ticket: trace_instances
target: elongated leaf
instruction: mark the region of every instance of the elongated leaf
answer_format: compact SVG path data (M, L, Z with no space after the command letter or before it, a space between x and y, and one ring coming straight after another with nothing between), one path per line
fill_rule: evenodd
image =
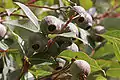
M112 31L108 31L106 34L102 35L102 36L108 40L110 42L111 42L113 47L116 58L120 61L120 46L119 48L120 44L120 33L119 35L120 31L120 30L114 30Z
M119 27L120 23L120 18L106 18L100 22L102 23L100 24L104 25L107 30L112 30L110 29L114 30L112 29L116 30L114 29L120 29L120 25Z
M4 42L0 41L0 49L3 50L7 50L9 48L8 45L7 46Z
M76 37L76 34L72 32L67 32L69 33L64 33L56 35L59 36L68 37L75 38L83 42L83 43L88 45L92 48L90 44L87 42L86 41L86 40Z
M14 12L14 11L18 9L16 8L12 8L10 9L6 9L6 11L8 15L9 17L10 15L10 14Z
M97 76L96 80L107 80L105 77L101 76Z
M39 31L40 29L40 28L37 17L36 17L30 9L25 5L21 3L17 2L14 2L19 6L20 6L25 13L28 17L34 24Z
M91 68L91 70L92 72L100 70L102 70L95 60L89 57L86 53L80 52L73 52L68 50L64 50L66 51L61 52L60 56L67 59L68 60L72 59L73 58L77 57L77 59L85 60L86 61L90 64Z
M9 25L17 27L19 27L29 30L33 32L39 32L38 28L35 27L35 26L30 20L26 19L22 19L18 20L14 20L2 22L6 25ZM40 21L39 24L40 26Z
M92 1L90 0L78 0L80 1L80 5L86 9L88 9L92 7Z
M120 68L111 68L109 69L108 69L106 73L108 77L109 76L114 77L119 77L120 79Z
M18 35L15 33L9 28L9 30L13 35L15 38L15 39L18 43L23 52L24 56L25 55L25 51L23 47L24 43L23 39Z

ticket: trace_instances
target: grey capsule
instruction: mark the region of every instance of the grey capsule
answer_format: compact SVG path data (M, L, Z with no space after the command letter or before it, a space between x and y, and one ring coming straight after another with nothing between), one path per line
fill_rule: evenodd
M93 21L93 20L90 14L86 12L84 13L84 17L78 16L79 17L75 18L75 21L77 25L77 26L83 29L87 30L92 27Z
M34 52L44 52L47 46L48 39L42 34L40 33L34 33L31 35L30 36L28 40L28 54L32 55Z
M74 61L70 68L70 72L72 75L72 79L70 80L76 80L77 79L78 80L81 78L79 77L86 76L87 77L90 73L91 69L89 63L84 60L78 60ZM75 79L73 78L77 78Z
M41 22L41 31L45 34L53 33L57 33L62 29L62 25L64 22L63 21L59 19L54 16L46 16Z
M73 10L78 14L73 18L78 26L86 30L87 30L92 27L93 20L91 15L86 11L85 10L83 7L79 6L73 6Z
M73 42L70 46L69 43L66 42L64 43L60 46L60 51L66 50L70 50L74 52L79 52L79 50L78 46L74 43Z
M71 43L73 44L69 46L68 45L67 50L72 50L74 52L79 52L79 50L78 46L74 43Z
M82 15L86 12L84 8L81 6L73 6L72 9L80 15Z
M104 26L95 26L94 29L95 33L100 34L102 34L106 32L106 28L105 30Z

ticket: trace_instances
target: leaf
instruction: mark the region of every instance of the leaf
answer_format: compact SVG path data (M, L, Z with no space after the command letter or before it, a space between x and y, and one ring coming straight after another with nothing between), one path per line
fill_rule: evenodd
M119 41L120 43L120 33L119 35L120 31L120 30L111 30L113 31L108 31L106 34L102 35L102 36L108 40L110 42L111 42L113 47L116 58L120 61L120 46L119 48L120 44Z
M86 61L90 64L91 68L91 70L92 72L100 70L102 70L95 60L89 57L86 53L80 52L73 52L69 50L64 50L66 51L61 52L59 56L60 56L68 60L72 60L70 59L77 57L77 59L81 59Z
M25 80L35 80L34 76L32 76L34 75L29 72L27 72L27 74L26 72L24 76Z
M8 79L9 80L17 80L18 76L20 75L21 69L18 69L12 72L7 75Z
M104 77L102 76L98 76L97 75L96 80L108 80Z
M10 16L12 12L13 13L16 9L17 11L17 8L9 8L11 9L6 9L6 13L7 11L8 16Z
M92 0L93 2L93 4L96 8L99 13L103 13L107 11L110 7L111 5L110 4L110 0Z
M4 0L4 3L3 3L6 9L7 8L13 8L14 7L13 0Z
M2 41L0 41L0 49L5 51L6 50L9 48L7 44L6 44Z
M100 59L101 60L96 60L97 62L100 66L100 67L104 68L105 67L110 67L113 62L114 61Z
M38 19L37 18L29 8L23 4L18 2L14 2L18 5L19 5L28 17L34 24L37 29L40 30L40 26L38 22Z
M119 27L120 23L120 18L104 18L106 19L102 20L100 24L106 26L104 27L108 30L110 30L117 29L115 30L120 29L120 25Z
M16 26L14 27L19 27L29 30L33 32L39 32L38 28L36 28L34 24L29 20L27 19L21 19L19 20L14 20L8 21L4 21L3 24L7 25ZM40 21L39 24L40 26Z
M92 7L92 5L93 5L91 0L79 0L82 7L85 7L83 8L88 9Z
M86 36L90 35L88 32L81 28L79 28L80 32L81 38L85 43L83 44L89 44L88 41L88 37Z
M95 53L92 57L92 58L99 59L110 60L115 56L114 53L112 44L110 42L106 42L108 43L105 43L105 45L95 52Z
M72 32L70 32L66 33L58 34L57 36L69 37L70 38L75 38L83 42L83 43L88 45L92 48L90 44L84 40L80 38L76 37L76 34Z
M70 32L66 33L58 34L58 36L68 37L75 38L76 38L76 34L72 32Z
M9 28L9 32L10 31L17 41L19 45L22 50L24 55L25 55L25 51L23 47L24 43L23 39L18 35L15 33Z
M120 79L120 73L119 75L120 71L120 68L109 68L106 73L108 75L106 76L117 77L118 78L119 77Z

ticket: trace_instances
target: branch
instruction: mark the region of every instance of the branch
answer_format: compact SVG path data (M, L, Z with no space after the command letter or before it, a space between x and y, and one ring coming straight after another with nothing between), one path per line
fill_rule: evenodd
M95 18L100 19L107 17L114 11L120 7L120 5L116 4L118 5L116 5L111 9L108 10L108 11L97 17Z
M69 6L65 7L67 6L64 7L54 8L44 6L40 6L32 4L26 4L26 6L34 7L39 8L44 8L52 10L61 10L59 9L64 8L67 9L71 7Z

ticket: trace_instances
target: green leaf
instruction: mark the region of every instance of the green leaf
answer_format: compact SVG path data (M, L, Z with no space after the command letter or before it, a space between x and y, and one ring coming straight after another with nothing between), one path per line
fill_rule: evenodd
M110 42L106 42L108 43L105 43L105 45L95 52L95 54L91 57L97 59L112 60L110 59L114 58L115 55L114 54L113 47L111 43Z
M120 30L114 30L112 31L108 31L106 34L102 35L102 36L108 40L110 42L111 42L113 47L116 58L120 61L120 46L119 48L120 44L119 41L120 43L120 33L119 35L120 31Z
M14 26L16 27L20 27L28 30L34 32L39 32L38 28L36 28L34 24L29 20L27 19L22 19L18 20L14 20L2 22L4 23L2 24ZM40 21L39 24L40 26Z
M21 3L17 2L15 2L16 4L20 6L27 16L34 24L37 29L40 30L40 26L38 22L38 19L30 9L25 5Z
M9 80L17 80L19 78L16 76L19 76L21 72L21 69L18 69L12 72L7 75L8 79Z
M7 8L13 8L14 7L13 0L4 0L4 3L3 3L6 9Z
M86 61L90 64L91 68L91 71L94 72L95 71L102 70L95 60L89 57L86 53L80 52L73 52L68 50L64 50L66 51L61 52L59 56L60 56L68 60L72 60L70 59L77 57L77 59L85 60Z
M110 30L117 29L115 30L120 29L120 25L119 27L120 23L120 18L105 18L105 19L101 21L101 25L104 25L107 30Z
M97 75L96 80L108 80L104 77L102 76L98 76Z
M16 8L9 8L11 9L6 9L7 14L10 16L10 14L14 12L14 11L18 9Z
M110 4L110 0L92 0L93 2L93 4L96 8L99 13L103 13L107 11L110 7L111 5Z
M18 43L20 47L23 52L24 56L25 55L25 51L23 47L24 43L23 39L17 34L15 33L9 28L9 30L15 38L15 39Z
M109 68L106 73L108 77L109 76L114 77L119 77L120 79L120 68Z
M96 60L97 62L100 66L100 67L104 68L105 67L110 67L113 62L108 60L104 60L100 59L101 60Z
M93 6L91 5L93 5L91 0L79 0L82 7L83 7L87 10Z
M9 48L8 45L7 45L2 41L0 41L0 49L5 50L7 50Z
M59 34L56 36L61 36L66 37L75 38L83 42L83 43L89 45L92 49L92 47L86 40L76 37L76 34L72 32L70 32L66 33Z

